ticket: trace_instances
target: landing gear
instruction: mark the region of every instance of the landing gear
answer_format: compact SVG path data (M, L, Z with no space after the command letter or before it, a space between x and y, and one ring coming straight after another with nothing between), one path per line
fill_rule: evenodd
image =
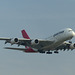
M46 52L42 50L38 50L39 54L40 53L52 54L52 50L51 52L50 50ZM53 52L57 54L59 53L57 49L56 51Z
M39 50L37 50L41 53L45 53L45 51Z
M60 52L57 51L55 51L53 52L58 54Z
M53 53L49 51L47 52L45 53L47 54L51 54Z

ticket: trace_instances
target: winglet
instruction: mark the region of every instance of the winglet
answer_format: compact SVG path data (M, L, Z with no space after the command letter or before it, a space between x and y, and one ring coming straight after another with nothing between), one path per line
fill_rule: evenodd
M23 38L30 39L30 38L26 32L25 30L20 31L22 32L22 34Z

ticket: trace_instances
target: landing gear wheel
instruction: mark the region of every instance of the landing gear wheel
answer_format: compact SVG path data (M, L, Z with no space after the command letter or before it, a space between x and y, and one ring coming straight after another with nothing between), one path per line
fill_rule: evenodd
M45 53L45 51L39 50L37 50L41 53Z
M45 54L52 54L52 52L48 52Z
M53 52L58 54L60 52L57 51L55 51Z

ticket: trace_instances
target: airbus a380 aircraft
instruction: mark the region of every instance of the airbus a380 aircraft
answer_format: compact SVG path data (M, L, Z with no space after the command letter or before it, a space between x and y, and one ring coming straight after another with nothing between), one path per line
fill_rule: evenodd
M70 41L68 43L67 40L71 40L75 35L75 33L71 28L67 28L61 31L46 39L30 39L30 38L26 32L27 31L23 30L22 31L23 38L12 38L14 39L10 38L1 38L0 36L0 40L5 40L5 44L8 43L12 44L10 45L17 44L18 44L18 46L22 45L26 47L24 48L19 48L5 47L5 49L9 49L18 50L30 53L35 53L36 52L43 53L52 54L52 51L54 51L54 53L60 53L57 51L62 50L64 50L69 49L67 50L71 49L71 50L75 49L75 44Z

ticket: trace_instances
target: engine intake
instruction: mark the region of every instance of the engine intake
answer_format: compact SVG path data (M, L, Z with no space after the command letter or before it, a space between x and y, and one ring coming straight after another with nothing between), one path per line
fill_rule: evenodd
M38 39L37 40L36 38L35 43L38 43Z
M75 43L73 46L75 47Z
M15 38L14 41L17 42L18 42L18 38Z
M31 45L38 45L39 44L39 40L37 39L31 41Z
M71 44L70 47L70 49L75 49L75 44Z
M13 38L15 39L11 39L10 43L13 44L19 43L18 42L18 38Z

